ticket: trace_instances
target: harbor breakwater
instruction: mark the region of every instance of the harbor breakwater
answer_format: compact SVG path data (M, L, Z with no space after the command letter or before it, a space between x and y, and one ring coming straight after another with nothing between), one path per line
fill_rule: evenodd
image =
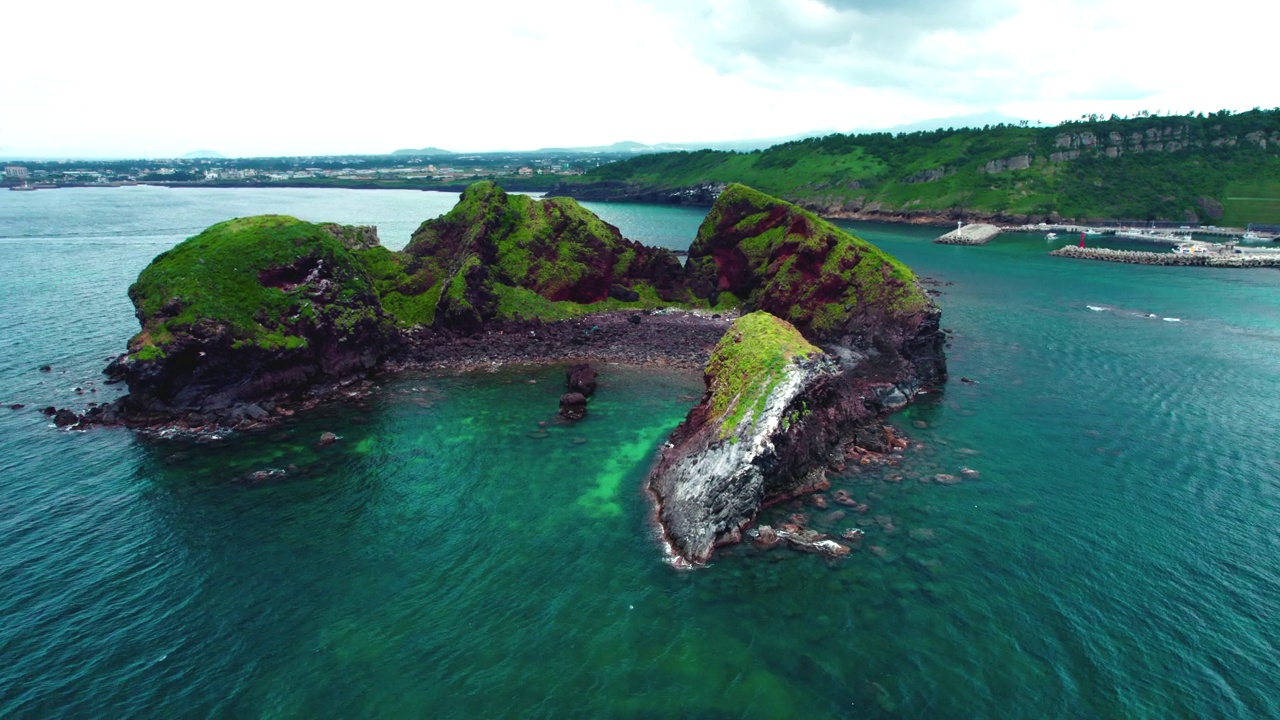
M1121 250L1092 247L1081 247L1069 245L1049 253L1054 256L1135 264L1177 266L1244 267L1280 267L1280 255L1228 254L1184 254Z
M975 223L958 227L934 240L935 243L942 244L967 245L983 245L1001 233L1001 229L994 225L979 223Z

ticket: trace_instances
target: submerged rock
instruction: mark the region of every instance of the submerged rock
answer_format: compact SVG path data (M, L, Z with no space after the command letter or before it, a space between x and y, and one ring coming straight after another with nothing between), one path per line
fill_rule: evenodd
M587 399L583 394L576 392L562 394L559 401L559 414L566 419L571 420L579 420L585 417L587 413Z

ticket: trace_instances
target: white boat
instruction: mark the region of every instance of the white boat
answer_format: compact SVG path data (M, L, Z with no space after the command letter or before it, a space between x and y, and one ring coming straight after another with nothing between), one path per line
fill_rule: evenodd
M1083 235L1084 234L1088 236L1095 236L1104 234L1100 231L1092 228L1084 231Z
M1047 241L1048 240L1054 240L1058 239L1058 235L1056 233L1050 232L1045 236Z
M1259 241L1264 239L1258 233L1254 232L1245 232L1242 238L1245 241Z
M1209 250L1205 245L1183 243L1185 244L1180 244L1173 248L1172 252L1179 254L1204 254Z

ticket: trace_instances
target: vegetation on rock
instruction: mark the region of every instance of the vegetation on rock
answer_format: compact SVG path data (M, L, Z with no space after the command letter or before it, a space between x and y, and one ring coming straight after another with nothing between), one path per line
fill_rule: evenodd
M468 335L494 320L560 320L612 309L672 306L764 311L741 318L714 358L716 410L729 428L760 411L788 361L818 352L804 338L832 342L853 354L898 359L901 341L916 337L932 307L908 269L881 251L797 207L742 186L729 187L717 201L695 240L687 270L670 251L640 246L568 198L543 201L506 193L489 182L469 187L453 211L423 224L403 253L380 247L374 229L310 223L286 216L262 216L221 222L156 257L129 290L143 328L129 343L129 357L118 366L139 406L153 414L179 409L218 412L246 400L347 379L375 368L399 342L397 329L424 326Z
M387 322L363 262L354 253L331 228L284 216L270 215L230 220L211 227L155 258L128 290L142 324L142 331L130 341L129 348L135 360L163 358L167 347L178 335L227 336L236 347L253 346L269 350L306 347L308 330L322 323L343 331L362 323L381 324ZM348 239L359 236L354 229L347 233Z
M745 420L752 421L760 416L771 393L784 378L787 366L797 359L820 355L822 351L807 341L795 327L767 312L758 311L737 318L715 347L706 368L709 383L711 418L721 418L721 436L728 436Z
M828 338L844 330L852 319L874 308L895 314L922 311L929 303L911 270L882 250L796 206L739 184L726 188L705 219L690 250L687 270L693 290L703 298L719 293L742 299L744 309L762 309L790 321L809 338Z
M539 201L526 196L506 193L490 181L470 185L451 212L422 224L404 251L411 259L408 269L446 283L437 314L451 324L470 327L491 319L557 319L575 313L566 303L600 309L615 307L649 307L692 300L683 284L683 273L678 259L669 251L647 247L623 238L619 231L567 197Z
M584 197L593 183L619 199L711 183L743 183L826 214L864 214L889 217L949 213L1028 218L1060 216L1069 218L1198 221L1217 224L1280 223L1280 109L1174 116L1141 115L1133 118L1090 116L1053 127L992 126L908 133L837 134L792 142L749 153L705 151L653 154L602 166L578 178L566 179L555 192Z

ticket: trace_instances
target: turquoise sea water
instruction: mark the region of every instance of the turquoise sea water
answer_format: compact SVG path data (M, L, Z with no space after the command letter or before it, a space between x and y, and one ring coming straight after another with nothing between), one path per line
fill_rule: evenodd
M216 220L271 210L311 219L379 224L385 244L398 248L421 221L450 207L454 196L411 192L120 189L0 193L0 402L29 405L0 415L0 717L474 717L1267 718L1280 716L1280 325L1280 272L1102 265L1047 257L1042 236L1006 236L983 248L932 246L930 229L862 224L851 226L942 286L952 382L891 421L918 445L896 468L853 468L832 481L872 507L839 519L809 506L771 508L770 520L803 511L822 528L864 527L867 547L839 563L780 550L730 549L700 572L677 572L662 562L640 485L654 451L701 390L698 375L605 365L588 420L572 428L554 422L561 368L510 368L491 374L389 377L368 401L324 407L270 431L206 442L148 441L121 430L55 431L33 407L79 405L116 395L97 373L137 327L124 291L151 257ZM592 205L633 238L676 247L692 238L702 214L682 209ZM981 473L954 486L920 481L964 467ZM254 482L251 472L287 468L285 478ZM315 446L326 429L343 436L333 447Z

